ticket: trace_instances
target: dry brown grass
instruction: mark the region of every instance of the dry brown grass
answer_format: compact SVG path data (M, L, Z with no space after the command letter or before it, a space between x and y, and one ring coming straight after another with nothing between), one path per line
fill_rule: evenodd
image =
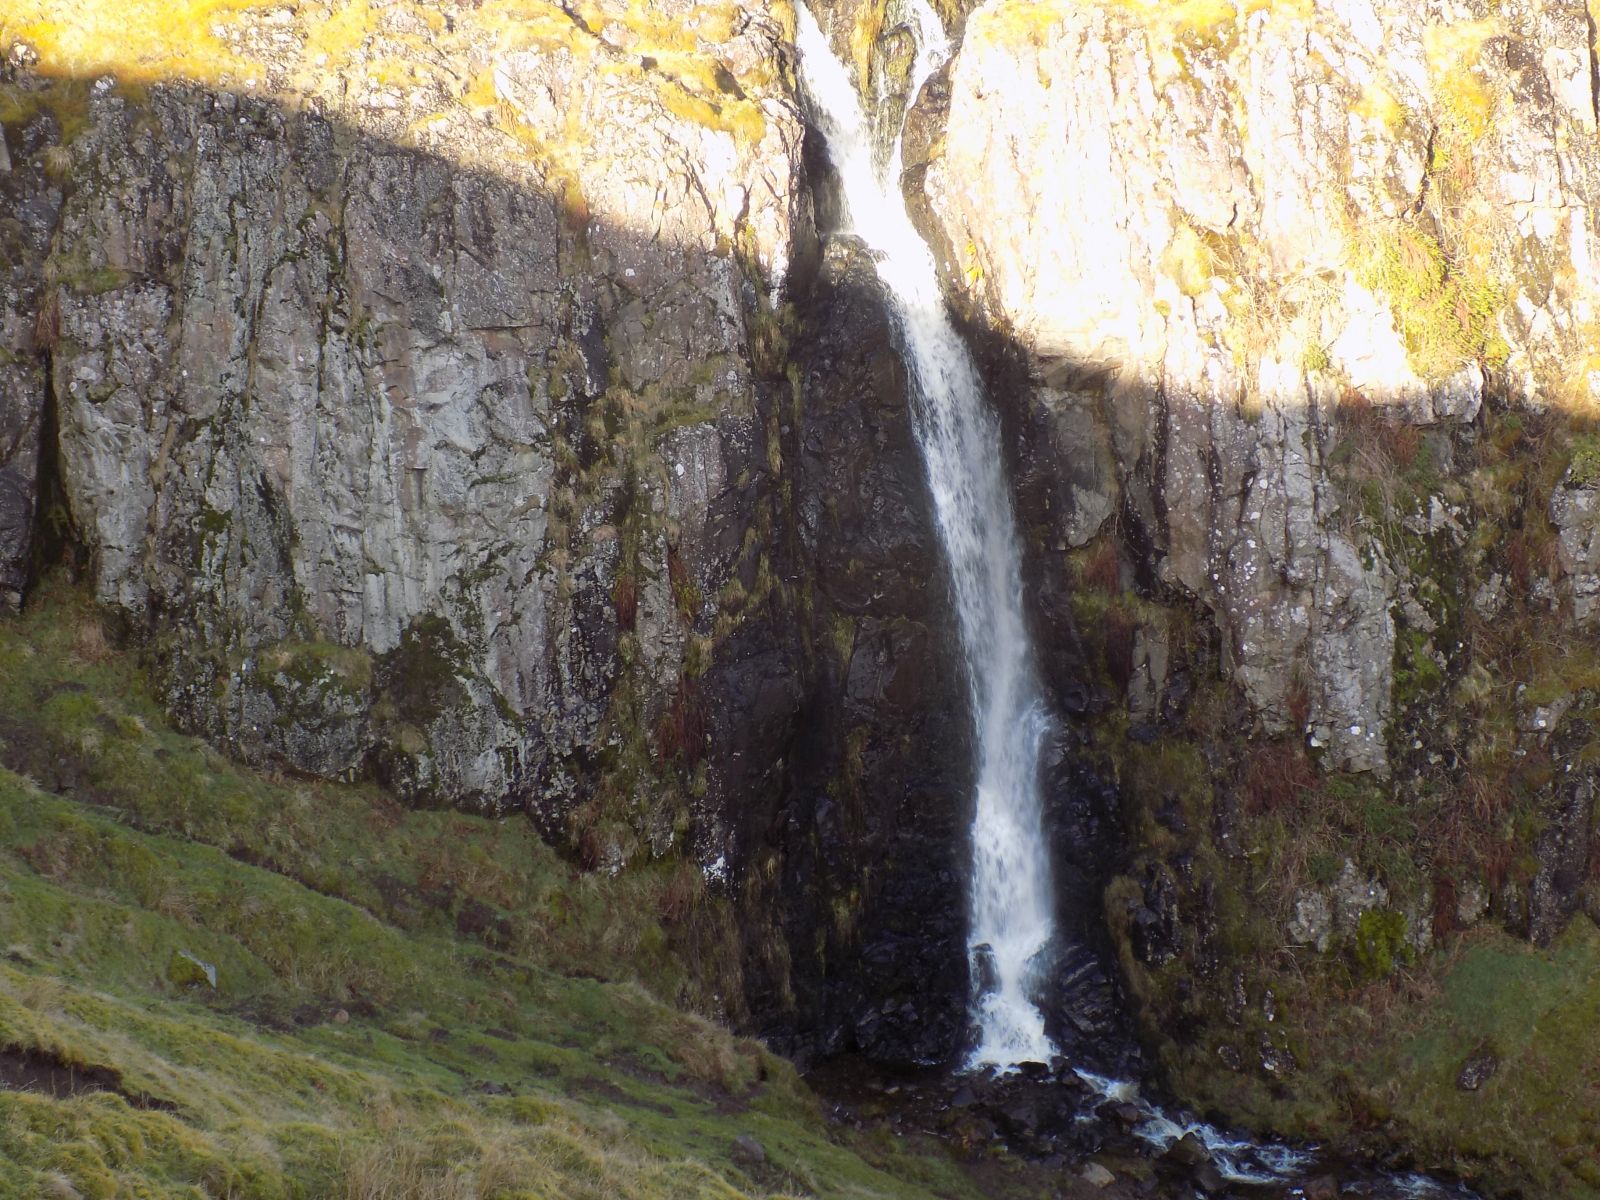
M683 678L672 700L662 713L654 732L654 741L658 758L661 762L677 761L692 769L704 755L709 713L706 701L699 685L694 679Z
M54 349L60 339L61 329L59 294L52 288L41 301L32 332L35 351L48 352Z
M1127 693L1132 678L1135 643L1139 625L1136 615L1120 607L1112 606L1105 612L1100 624L1100 631L1107 677L1120 692Z
M1340 431L1352 442L1357 458L1373 469L1405 470L1414 465L1422 444L1421 430L1384 406L1375 404L1362 391L1346 387L1336 407L1335 418Z
M1087 552L1081 562L1078 577L1079 587L1110 596L1118 595L1121 590L1120 556L1114 536L1106 536L1096 542Z
M410 1139L398 1139L354 1152L344 1166L341 1193L343 1200L478 1200L480 1195L478 1171L464 1162L455 1168L440 1166L425 1149Z
M1303 748L1296 739L1262 744L1252 748L1245 762L1241 784L1241 796L1246 811L1253 815L1296 809L1317 790L1319 781L1315 766L1309 761Z
M659 902L659 913L663 920L675 924L685 919L693 910L705 892L704 875L694 863L685 861L675 868L662 891Z
M67 1177L58 1171L50 1171L41 1182L42 1194L45 1200L82 1200L82 1194Z
M635 630L637 621L638 595L638 585L636 577L630 573L624 573L618 576L613 591L613 596L619 629L624 632L631 632Z

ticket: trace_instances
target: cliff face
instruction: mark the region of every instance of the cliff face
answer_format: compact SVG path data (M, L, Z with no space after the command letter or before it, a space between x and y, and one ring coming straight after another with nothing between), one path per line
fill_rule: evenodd
M326 777L376 776L409 802L524 811L579 864L615 873L681 854L697 866L682 943L712 1005L796 1050L862 1049L895 1062L946 1057L963 1036L962 874L968 781L963 688L894 338L860 247L834 233L825 170L802 134L788 4L240 6L203 32L131 30L125 54L89 51L54 24L1 19L0 268L0 603L18 605L46 560L67 553L160 666L164 700L180 720L248 761ZM1110 940L1146 1039L1186 1095L1269 1124L1275 1087L1330 1106L1301 1131L1361 1127L1347 1094L1306 1060L1345 994L1484 917L1544 943L1588 900L1600 572L1595 243L1600 182L1591 22L1582 4L954 2L937 6L960 45L919 98L904 95L910 38L899 5L841 0L819 14L889 132L909 107L905 188L988 371L1006 431L1040 644L1065 723L1046 774L1064 921L1086 947ZM1116 1024L1108 985L1077 951L1062 967L1055 1023L1091 1046Z
M1269 732L1308 733L1326 765L1386 773L1397 638L1432 635L1442 615L1427 590L1465 582L1435 579L1340 486L1339 441L1361 409L1435 447L1477 419L1487 383L1499 400L1544 406L1593 401L1587 367L1597 293L1589 258L1599 180L1590 27L1583 3L1493 6L1495 11L1363 4L1180 5L1158 12L1112 4L986 4L973 18L948 80L944 126L919 182L953 282L982 321L1005 330L1027 353L1034 383L1025 404L1064 487L1048 520L1059 544L1085 546L1116 515L1148 543L1145 565L1161 586L1198 600L1222 634L1225 666ZM1459 542L1472 506L1438 488L1420 488L1411 520L1420 536ZM1440 475L1462 477L1466 465L1444 457Z
M1149 1042L1190 1093L1272 1121L1274 1089L1343 1110L1392 1112L1396 1094L1354 1072L1328 1084L1344 989L1378 978L1487 916L1543 944L1591 899L1594 573L1595 245L1600 184L1593 21L1582 3L1466 5L994 3L969 13L959 54L916 102L905 184L958 305L1014 372L1000 393L1013 422L1019 506L1032 535L1041 624L1081 629L1103 693L1089 719L1091 750L1121 785L1128 856L1105 901ZM1559 1155L1523 1149L1523 1173ZM1576 1187L1569 1163L1545 1178ZM1064 695L1084 682L1055 671ZM1432 1020L1419 1003L1402 1020Z
M10 219L0 381L0 581L17 604L39 559L67 553L158 665L166 703L179 720L247 761L330 778L375 776L409 803L523 812L583 866L613 873L681 854L700 868L681 950L698 963L696 1001L761 1027L792 1050L865 1048L887 1059L940 1059L960 1040L965 990L960 872L966 775L961 690L901 371L871 273L848 241L819 252L794 89L787 5L390 6L355 16L317 7L256 12L120 52L103 29L104 74L58 26L20 24L5 87Z
M617 741L612 696L626 678L647 724L668 704L734 570L753 514L738 494L766 464L755 349L810 219L798 182L800 125L792 102L752 85L721 120L672 110L687 94L578 22L491 39L486 28L458 30L433 79L334 98L272 88L293 53L268 49L263 90L239 95L157 84L142 98L93 84L81 134L59 150L69 191L45 269L51 369L67 508L90 547L96 594L167 639L169 701L186 720L244 755L331 777L373 764L403 796L496 808L533 798L556 809L577 797L574 762ZM758 12L726 25L709 45L724 72L775 72L783 29ZM440 95L446 68L478 65L471 82ZM374 41L406 37L396 19Z

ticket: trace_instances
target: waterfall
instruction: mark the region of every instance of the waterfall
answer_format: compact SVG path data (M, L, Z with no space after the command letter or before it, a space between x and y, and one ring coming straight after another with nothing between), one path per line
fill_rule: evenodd
M797 37L802 85L841 182L848 223L874 253L877 272L891 298L892 317L914 385L913 415L953 592L969 688L976 766L969 909L968 955L979 1040L968 1065L1006 1068L1029 1061L1048 1061L1055 1053L1035 998L1044 982L1042 967L1053 933L1051 872L1041 822L1039 759L1050 718L1041 697L1023 606L1020 551L1004 472L999 429L971 355L946 312L933 259L910 221L900 189L901 139L897 130L886 165L879 169L869 126L849 74L833 54L812 15L797 5ZM918 47L911 83L911 99L949 52L941 24L925 0L908 0Z
M801 80L815 128L823 135L842 186L846 220L872 251L914 387L914 421L954 594L969 690L977 762L967 949L974 990L973 1013L980 1037L967 1066L1007 1068L1056 1057L1035 998L1046 982L1042 972L1053 935L1050 869L1042 828L1039 777L1040 750L1051 719L1042 698L1022 605L1021 556L1003 470L999 430L972 358L945 310L931 254L912 226L900 191L901 141L898 130L886 155L875 155L872 134L847 69L836 60L810 12L796 6ZM1319 1162L1313 1150L1236 1136L1144 1099L1137 1084L1073 1068L1099 1099L1133 1105L1140 1117L1132 1133L1159 1155L1187 1134L1200 1141L1225 1180L1265 1187L1301 1178ZM910 85L912 99L948 53L942 27L926 0L906 0L918 47ZM1473 1192L1416 1174L1377 1174L1390 1194L1415 1200L1477 1199Z

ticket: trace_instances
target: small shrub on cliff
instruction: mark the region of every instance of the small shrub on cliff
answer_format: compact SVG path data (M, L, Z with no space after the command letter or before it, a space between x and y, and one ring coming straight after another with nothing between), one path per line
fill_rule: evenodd
M1397 418L1383 406L1374 404L1363 392L1353 388L1345 388L1335 408L1338 427L1344 436L1349 455L1383 466L1403 470L1414 464L1420 448L1421 435L1417 428Z
M1256 815L1296 807L1317 789L1318 777L1303 748L1296 739L1262 745L1252 751L1245 767L1241 787L1245 810Z
M1362 285L1383 295L1389 303L1413 368L1426 381L1446 378L1471 359L1503 357L1503 346L1493 334L1493 325L1503 299L1499 288L1482 276L1451 263L1435 237L1413 225L1402 223L1357 235L1355 274Z
M1121 588L1121 576L1120 555L1114 537L1105 537L1092 545L1085 553L1078 565L1078 583L1082 587L1109 596L1119 595Z
M638 600L638 586L636 577L630 573L625 573L618 576L613 591L613 595L617 616L619 629L625 632L632 632L636 627Z
M705 699L696 681L684 677L672 700L662 713L655 730L655 742L660 759L664 762L675 761L691 768L703 758L708 727L708 713Z
M1378 980L1391 975L1397 966L1409 961L1410 951L1405 941L1406 920L1403 914L1388 910L1371 909L1360 914L1351 944L1351 953L1357 976L1364 980Z
M1593 434L1582 434L1573 438L1571 445L1570 461L1566 478L1570 485L1576 487L1588 487L1600 482L1600 437Z

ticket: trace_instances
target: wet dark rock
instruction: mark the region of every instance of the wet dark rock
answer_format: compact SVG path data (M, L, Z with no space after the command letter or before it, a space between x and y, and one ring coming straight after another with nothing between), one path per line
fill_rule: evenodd
M858 239L828 236L808 294L799 298L802 328L791 349L804 394L783 448L792 483L790 576L809 581L808 608L788 622L800 671L794 714L745 748L741 762L783 760L782 777L727 790L717 805L744 818L746 858L773 851L783 866L776 887L786 957L747 971L756 1025L778 1050L825 1055L859 1051L883 1063L932 1063L951 1059L966 1036L968 984L962 884L970 777L964 683L908 398L908 382L873 264ZM722 704L729 724L749 723L741 703ZM748 804L752 794L779 798L770 809Z
M1030 1138L1040 1132L1042 1126L1047 1119L1047 1107L1036 1094L1024 1094L1012 1098L1000 1105L999 1114L1002 1126L1009 1136Z
M1171 1145L1165 1153L1165 1159L1183 1168L1194 1168L1210 1161L1210 1153L1198 1137L1193 1132L1185 1134Z
M1533 848L1538 867L1527 891L1527 936L1537 945L1548 945L1582 905L1584 884L1588 881L1596 787L1591 768L1583 767L1563 774L1547 807L1548 821ZM1581 746L1581 735L1564 729L1557 739L1568 762L1576 759Z
M1101 1115L1120 1124L1125 1128L1130 1129L1141 1123L1144 1118L1143 1111L1136 1105L1126 1102L1114 1102L1102 1106L1099 1111Z
M1064 723L1046 745L1043 767L1044 816L1058 896L1057 939L1049 972L1052 984L1043 1005L1048 1030L1067 1060L1122 1076L1138 1073L1125 1001L1107 964L1114 961L1103 916L1103 895L1111 867L1119 858L1116 790L1085 761L1073 730Z
M1206 1162L1197 1166L1193 1172L1193 1180L1198 1189L1207 1196L1219 1195L1227 1190L1228 1183L1218 1167L1213 1162Z
M1181 835L1186 834L1189 830L1189 825L1175 799L1164 804L1157 812L1157 820L1165 827L1172 832Z
M1178 904L1178 891L1171 874L1159 864L1151 864L1146 871L1142 887L1143 903L1133 909L1131 930L1134 949L1141 961L1152 966L1159 966L1176 958L1182 948L1182 922Z

